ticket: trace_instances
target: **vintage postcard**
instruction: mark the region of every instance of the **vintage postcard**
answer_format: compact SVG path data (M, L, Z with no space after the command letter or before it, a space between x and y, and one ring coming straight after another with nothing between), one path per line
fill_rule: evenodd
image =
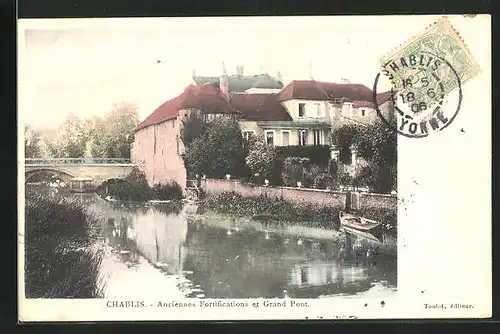
M489 318L492 312L491 199L491 19L489 15L412 16L248 17L18 20L19 206L19 319L23 322L56 321L360 319Z

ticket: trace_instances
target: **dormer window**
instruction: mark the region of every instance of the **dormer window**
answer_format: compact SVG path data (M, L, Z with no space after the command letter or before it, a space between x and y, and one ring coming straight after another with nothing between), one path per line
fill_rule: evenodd
M305 103L299 103L299 117L304 117L305 115Z

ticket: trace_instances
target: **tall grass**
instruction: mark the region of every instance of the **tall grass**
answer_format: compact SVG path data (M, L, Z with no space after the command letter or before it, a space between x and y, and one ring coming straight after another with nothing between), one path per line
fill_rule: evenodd
M92 245L98 236L97 220L89 215L83 206L68 199L32 194L26 197L25 212L25 292L27 298L96 298L103 297L99 271L103 255L99 250L93 249Z
M306 224L312 227L321 227L330 228L333 226L338 226L339 222L338 212L343 208L339 205L334 207L330 206L322 206L304 203L294 203L277 198L273 198L265 196L255 196L245 197L234 192L227 192L209 197L205 204L207 208L218 212L237 215L253 215L266 214L276 216L281 222Z
M339 211L343 210L343 205L331 206L324 206L305 203L293 203L279 198L269 197L263 195L246 197L234 192L225 192L220 194L209 197L205 203L206 208L218 212L243 216L265 214L277 217L279 221L293 224L298 223L312 227L321 227L325 228L338 227L340 223L339 218ZM379 221L384 223L383 229L393 236L397 236L397 207L366 207L361 209L359 213L365 217Z

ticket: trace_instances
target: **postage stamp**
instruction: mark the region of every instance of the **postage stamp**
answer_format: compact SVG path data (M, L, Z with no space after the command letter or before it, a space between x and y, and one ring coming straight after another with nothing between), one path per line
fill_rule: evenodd
M463 40L446 17L442 17L408 42L386 55L382 59L382 73L391 84L392 98L399 116L397 131L401 134L409 137L422 138L435 131L440 131L452 123L460 108L462 97L462 85L480 72L479 65L470 52ZM376 92L379 78L378 75L374 87L374 95Z
M18 178L19 192L18 288L20 321L200 321L346 319L477 318L491 315L490 192L490 158L489 15L443 17L405 16L174 18L19 20ZM406 39L410 34L399 26L415 32L428 26L423 32L381 58L393 41Z

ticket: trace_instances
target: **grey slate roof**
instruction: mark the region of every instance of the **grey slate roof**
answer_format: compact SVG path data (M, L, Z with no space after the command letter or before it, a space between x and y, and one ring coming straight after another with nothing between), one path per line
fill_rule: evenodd
M229 82L229 92L238 93L244 92L249 89L252 88L279 89L284 87L283 83L267 74L257 74L259 75L248 76L244 76L232 75L228 76ZM200 85L210 83L214 83L218 85L220 77L194 76L193 79L197 85Z

